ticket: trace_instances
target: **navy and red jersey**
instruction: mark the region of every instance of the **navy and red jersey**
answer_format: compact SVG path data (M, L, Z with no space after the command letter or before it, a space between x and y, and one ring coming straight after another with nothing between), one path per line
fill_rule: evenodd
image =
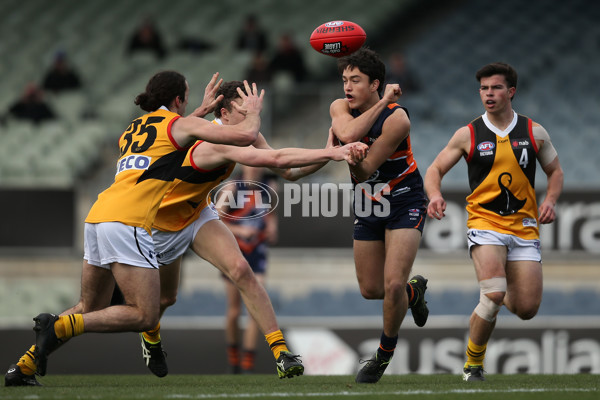
M413 156L409 134L398 146L390 157L382 164L377 169L368 179L363 182L359 182L353 174L351 177L356 191L356 185L360 184L362 192L373 200L378 201L383 195L392 203L403 202L398 196L409 192L419 197L425 198L422 177L417 167L417 163ZM408 117L408 110L396 103L392 103L382 112L365 136L360 140L370 147L379 137L382 133L383 124L387 118L400 108L404 110ZM361 113L357 110L351 110L352 117L358 117Z

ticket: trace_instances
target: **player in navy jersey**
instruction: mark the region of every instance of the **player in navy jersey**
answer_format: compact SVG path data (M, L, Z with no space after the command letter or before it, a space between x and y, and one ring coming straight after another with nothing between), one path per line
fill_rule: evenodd
M397 342L399 330L408 308L410 307L416 324L422 327L426 322L429 313L424 297L427 280L419 275L409 278L421 237L426 215L426 199L420 174L410 146L410 122L407 110L396 103L402 92L398 84L384 85L385 67L377 53L367 48L362 48L352 54L339 59L338 66L344 85L345 98L335 100L331 105L330 110L334 135L343 143L361 141L369 145L369 153L363 161L355 166L350 166L351 177L355 187L354 255L356 272L361 294L367 299L383 299L383 329L379 348L357 375L356 383L377 383L389 364Z

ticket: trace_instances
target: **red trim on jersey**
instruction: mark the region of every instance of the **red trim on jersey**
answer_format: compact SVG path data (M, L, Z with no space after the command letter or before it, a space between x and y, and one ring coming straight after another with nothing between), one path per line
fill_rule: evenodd
M198 140L192 147L190 152L189 153L189 160L192 167L196 170L200 172L209 172L228 167L231 163L225 163L221 165L211 169L204 169L199 167L194 161L193 156L193 152L197 146L201 144L206 141L200 140Z
M182 117L178 115L179 116L174 117L169 123L167 127L167 134L169 139L174 146L177 150L184 150L189 149L190 146L182 147L178 144L172 136L172 131L171 133L173 123L178 119Z
M240 238L236 237L237 241L241 251L245 254L251 254L256 248L257 247L266 240L266 233L262 232L258 232L260 233L250 242L247 242Z
M471 137L471 141L470 150L468 155L466 159L467 162L470 162L472 158L474 152L475 146L475 135L474 128L472 124L468 124L468 129L469 127Z
M398 151L389 156L388 159L394 159L409 155L409 150L401 150L399 151ZM407 163L410 163L408 156L407 158ZM409 158L412 159L412 157Z
M530 119L528 119L528 131L530 139L531 140L536 154L537 154L539 150L537 146L537 144L534 137L532 127L533 129L533 121Z
M397 184L407 177L406 176L413 172L417 169L417 164L411 156L410 158L409 167L399 176L387 182L388 187L390 192L392 191ZM362 187L362 190L366 197L370 198L371 200L380 201L383 195L382 192L384 191L380 191L373 196L369 193ZM358 184L361 183L353 176L350 178Z

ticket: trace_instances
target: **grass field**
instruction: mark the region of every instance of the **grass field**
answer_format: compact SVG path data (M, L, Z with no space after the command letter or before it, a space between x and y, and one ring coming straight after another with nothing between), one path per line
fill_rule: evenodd
M354 383L354 376L305 376L292 379L280 380L274 375L173 375L162 379L144 375L56 375L39 379L45 387L1 387L0 399L196 399L307 399L324 399L333 400L349 398L364 399L383 399L398 398L455 400L459 399L512 400L528 399L551 400L583 400L600 399L600 375L487 375L487 382L467 383L461 381L458 375L424 375L384 376L379 383L358 385Z

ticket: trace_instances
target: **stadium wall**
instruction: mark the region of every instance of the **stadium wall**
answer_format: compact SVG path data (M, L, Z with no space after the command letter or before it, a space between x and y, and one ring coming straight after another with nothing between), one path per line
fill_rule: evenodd
M564 318L540 318L528 322L509 320L500 321L488 346L486 365L486 372L509 374L520 373L547 374L600 373L600 320L587 318L585 321ZM335 324L339 319L329 318L327 320L295 321L285 325L284 332L291 350L301 354L308 375L354 375L360 365L359 360L370 358L379 341L380 330L360 328L356 326L378 326L378 321L355 319L350 323ZM448 316L430 320L428 328L413 328L409 320L402 329L396 353L386 373L395 374L459 374L462 368L467 335L468 316ZM141 355L138 335L131 333L116 334L88 334L74 339L50 357L48 370L50 374L149 374ZM171 374L225 374L229 372L222 329L198 326L177 329L167 318L163 323L162 335ZM3 345L0 361L6 367L15 362L34 341L34 333L30 330L0 330L0 341ZM273 358L266 344L258 346L256 373L275 374Z
M76 208L76 192L71 189L5 189L0 190L0 254L8 252L17 253L34 249L54 252L62 250L77 251L77 227L83 224ZM280 234L276 247L287 248L352 247L352 213L348 195L332 184L321 185L308 183L300 185L301 191L291 196L287 187L298 187L298 185L285 183L279 193L279 202L277 206ZM571 190L563 193L557 206L557 219L555 223L541 226L540 233L544 251L557 251L564 252L577 251L592 254L600 254L600 190ZM423 248L441 252L448 252L466 249L465 223L467 216L464 208L467 191L448 191L445 195L448 205L445 219L438 221L428 219L422 243Z

